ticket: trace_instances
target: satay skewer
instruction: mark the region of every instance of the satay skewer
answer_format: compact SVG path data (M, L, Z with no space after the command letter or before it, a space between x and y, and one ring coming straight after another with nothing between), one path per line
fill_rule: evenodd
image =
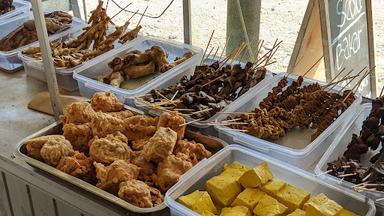
M353 79L349 81L345 86L340 89L338 93L340 94L354 79ZM357 73L357 75L361 75L359 74L364 71L367 67L365 67Z
M213 51L215 47L212 47L208 54L206 55L205 60L204 58L202 62L204 62L202 63L206 62Z
M203 60L205 56L205 54L207 51L213 37L215 30L213 30L211 34L206 47L203 53L202 60L201 58L200 66L203 62Z

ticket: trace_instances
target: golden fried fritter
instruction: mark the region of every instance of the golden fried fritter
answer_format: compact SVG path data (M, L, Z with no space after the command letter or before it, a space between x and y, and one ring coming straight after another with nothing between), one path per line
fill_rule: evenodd
M133 114L130 110L124 110L122 111L114 112L110 112L106 113L116 118L123 120L128 118L134 116L134 112Z
M97 113L92 120L91 125L92 132L94 136L102 137L106 137L108 134L112 134L119 131L124 131L124 121L118 118L112 116L106 113L98 112Z
M88 102L75 102L66 106L63 110L64 114L60 116L60 120L65 124L72 123L81 124L85 123L90 122L96 113Z
M158 127L168 127L177 132L177 136L179 140L182 139L183 139L185 133L186 125L184 125L185 123L185 119L181 116L179 115L175 112L168 113L164 112L159 118L159 120L157 126Z
M143 208L148 208L153 207L152 199L151 195L150 188L147 184L139 180L133 180L135 179L127 181L121 183L119 188L118 195L120 198L136 206Z
M153 187L149 186L150 187L151 199L154 206L158 205L164 202L164 197L159 190Z
M184 157L190 162L194 165L204 158L209 158L212 154L211 152L205 149L204 145L197 143L194 141L189 141L185 139L186 140L179 140L176 145L175 147L174 154L180 157ZM181 156L180 154L184 154L186 156Z
M140 139L144 137L152 136L156 131L156 128L157 120L158 119L143 115L136 115L131 117L124 120L124 131L121 131L131 140L136 140Z
M153 178L154 183L159 186L161 192L165 192L164 193L178 181L181 175L188 171L193 166L192 163L181 158L179 158L174 155L170 155L165 159L158 164L157 173L157 175L154 175Z
M147 145L148 142L151 137L143 137L143 138L136 140L131 140L131 145L133 150L138 151L142 150L143 149L145 145Z
M56 167L62 157L67 156L73 155L74 151L71 144L68 140L66 140L64 136L60 136L62 137L59 139L48 139L47 141L42 147L40 151L41 156L46 163L52 166Z
M155 134L150 138L148 142L144 147L142 151L142 155L147 161L151 161L158 162L164 159L170 155L171 155L174 149L177 139L177 133L171 129L169 128L159 127Z
M65 124L63 127L63 136L68 140L69 140L75 150L78 150L84 152L88 152L88 143L92 138L92 131L89 123L76 125L77 124L70 123L69 124Z
M152 162L148 162L143 156L140 151L134 151L132 155L131 163L135 164L136 165L141 168L140 171L140 173L138 179L143 181L151 185L152 183L152 176L156 171L156 166Z
M111 164L107 167L100 163L94 162L93 164L96 169L96 175L98 182L96 186L102 189L110 192L114 194L117 194L119 188L119 184L122 182L134 179L137 179L139 175L140 169L139 167L126 161L122 160L116 160Z
M121 132L117 132L114 134L110 134L103 138L97 138L93 139L91 143L90 142L89 154L93 160L100 163L109 164L117 160L125 160L129 161L131 156L132 151L127 143L127 139Z
M43 136L31 139L26 142L27 155L38 160L43 160L43 158L41 156L40 151L43 146L47 141L51 140L57 142L59 142L65 140L65 137L61 135L50 135L46 136Z
M82 153L77 151L76 150L73 156L65 156L61 158L59 163L57 167L56 168L75 177L80 178L88 182L92 180L92 171L91 173L92 167L92 159L91 159L87 157Z
M91 103L92 107L95 111L110 112L115 112L122 111L124 108L124 106L113 93L109 92L98 92L94 94L91 100Z

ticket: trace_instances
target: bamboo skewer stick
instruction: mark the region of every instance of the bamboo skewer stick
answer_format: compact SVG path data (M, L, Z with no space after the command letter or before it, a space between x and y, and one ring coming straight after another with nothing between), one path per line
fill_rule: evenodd
M379 97L381 97L383 93L384 89L384 84L383 87L382 86L381 91Z
M128 23L139 11L140 10L136 10L136 12L134 12L130 18L128 19Z
M351 82L355 79L350 80L344 87L341 88L343 89L339 90L338 94L339 93L340 94ZM359 74L364 71L367 67L364 67L362 70L357 73L357 75L361 75Z
M127 5L119 11L113 16L109 19L111 20L121 13L123 11L129 6L133 3L130 3Z
M321 57L306 71L302 76L302 77L306 77L304 76L307 75L316 65L317 64L320 62L323 57L322 55Z
M334 170L327 170L327 171L317 174L316 173L316 177L318 177L332 172Z
M357 91L359 87L362 82L366 77L367 76L371 73L376 66L373 67L365 74L363 76L359 81L351 90L342 101L343 104L345 101L355 89L356 87L356 91Z
M203 120L203 118L198 118L200 119L197 119L187 122L184 123L179 125L179 127L181 127L189 124Z
M220 55L219 60L220 61L223 56L224 53L228 43L229 43L230 37L229 35L228 37L225 44L223 49Z
M341 178L353 176L357 175L357 173L348 173L350 174L345 174L337 176L337 177Z
M212 58L212 60L215 60L217 54L219 49L219 46L217 46L217 48Z
M139 20L136 26L137 28L139 26L148 8L148 6L147 6L142 14L142 15Z
M203 59L202 63L204 64L205 61L207 61L207 60L213 51L215 47L212 47L211 49L205 58L206 59Z
M203 60L205 56L205 54L207 51L213 37L215 30L213 30L210 36L209 40L205 49L201 60L200 65L203 63Z
M340 74L341 76L342 71L343 73L346 68L344 67L331 81L328 83L331 83L335 81Z

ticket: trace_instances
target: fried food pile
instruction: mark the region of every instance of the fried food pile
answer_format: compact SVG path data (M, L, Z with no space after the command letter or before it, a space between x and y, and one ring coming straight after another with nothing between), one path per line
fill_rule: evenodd
M359 135L353 134L351 140L342 156L336 160L328 163L327 173L353 183L362 185L359 187L355 188L357 191L372 190L384 191L384 158L383 154L384 150L383 146L384 130L384 97L380 97L372 100L372 109L363 124ZM361 159L369 157L369 161L368 166L364 166ZM379 152L375 154L370 154L377 150L379 150Z
M31 43L37 41L38 39L36 30L34 20L27 20L24 24L20 26L16 29L0 40L0 51L8 51L13 50ZM66 12L60 11L55 11L51 13L45 14L45 18L48 34L50 35L61 32L71 27L72 20L72 16Z
M2 15L15 9L15 8L13 4L13 0L0 0L0 15Z
M175 113L166 113L157 118L141 115L136 115L130 111L125 109L114 94L108 93L96 93L91 100L91 103L85 102L75 102L65 107L64 113L60 118L63 123L63 135L49 135L31 139L26 142L27 155L44 162L64 172L88 182L121 198L134 205L144 208L149 208L163 203L163 194L179 180L180 176L201 160L209 157L213 154L205 148L203 144L184 138L185 126L185 119Z
M184 114L194 119L204 120L208 119L223 109L229 104L238 98L265 78L266 70L264 67L254 68L252 63L248 63L243 67L239 64L220 66L219 62L215 62L210 65L201 65L196 67L194 74L190 77L184 77L176 84L164 89L151 91L149 95L145 96L143 102L149 106L162 106L169 110L174 110Z
M267 163L263 162L254 168L249 167L236 161L231 164L225 164L222 173L207 180L204 186L205 191L201 191L197 190L189 194L180 197L176 200L183 205L202 215L217 215L224 216L228 215L245 216L275 216L279 215L298 216L340 216L344 215L357 216L355 213L345 209L339 204L325 195L326 191L312 196L309 192L274 177L272 172Z
M60 40L51 43L51 46L54 64L56 67L63 68L71 68L81 64L84 62L111 50L114 48L114 44L126 31L129 24L128 20L123 26L115 26L111 19L107 14L102 1L100 1L96 9L92 11L88 23L89 25L83 29L83 33L76 37L75 39L64 42ZM40 60L42 59L40 47L33 47L23 51L23 53L36 59ZM113 25L115 27L115 31L107 35L109 25ZM132 39L137 38L137 33L131 38Z
M268 96L261 101L258 107L251 112L229 117L230 121L237 122L229 125L231 128L238 129L252 135L263 139L274 140L284 137L289 130L293 128L298 127L304 129L308 127L316 131L311 135L313 141L327 128L354 102L355 98L354 93L349 90L345 91L341 94L327 91L317 83L315 83L303 86L303 77L300 76L288 86L288 79L285 75L279 82L277 86L273 87L272 91L268 93Z
M121 83L126 79L133 79L142 77L159 72L163 73L180 64L188 59L194 55L191 51L186 52L181 58L177 58L173 63L168 63L168 54L159 46L156 45L148 49L143 52L136 50L131 51L126 54L121 58L116 56L108 65L113 70L106 76L101 76L94 78L101 82L109 84L116 87L120 87Z

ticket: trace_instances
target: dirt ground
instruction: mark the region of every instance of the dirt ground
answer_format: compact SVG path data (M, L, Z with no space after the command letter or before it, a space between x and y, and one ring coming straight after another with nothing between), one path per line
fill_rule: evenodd
M269 49L276 38L283 40L283 44L274 56L277 62L268 69L277 72L282 72L286 70L307 5L308 0L295 1L293 0L286 0L272 1L262 0L260 39L264 39L267 43L263 47ZM192 0L192 40L194 45L204 48L212 31L215 30L215 34L212 41L211 46L225 45L227 0ZM141 23L143 26L143 34L156 36L173 40L183 41L182 1L175 0L169 9L160 18L156 19L144 18ZM384 0L373 0L375 31L376 57L376 67L378 83L378 90L384 85L384 12ZM171 0L164 1L156 0L143 0L141 1L135 1L129 8L133 11L139 10L143 11L147 5L148 7L146 14L155 16L160 14ZM123 12L115 18L117 23L121 24L130 14ZM111 2L109 2L108 10L110 14L114 14L119 11L118 7ZM93 0L86 0L86 3L88 12L97 5L97 1ZM130 1L122 0L114 0L118 3L123 6ZM138 22L139 16L133 18L133 26Z

